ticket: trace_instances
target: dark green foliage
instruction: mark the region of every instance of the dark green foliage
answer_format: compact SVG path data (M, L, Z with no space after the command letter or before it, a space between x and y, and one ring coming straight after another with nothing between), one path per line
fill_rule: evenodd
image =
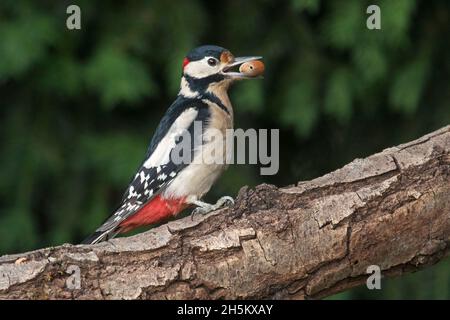
M256 166L232 166L207 198L212 199L224 194L235 195L241 186L265 182L282 185L316 177L341 166L357 157L363 157L385 148L420 136L450 122L450 61L449 57L450 3L446 1L385 0L374 2L381 7L382 31L366 29L366 7L374 1L349 0L341 1L306 0L276 1L140 1L127 4L116 1L74 1L82 9L82 30L70 31L65 27L67 1L1 0L0 7L0 254L22 251L65 242L77 242L94 229L113 210L145 153L147 144L160 118L177 93L183 55L190 49L201 44L217 44L228 48L237 55L264 55L267 69L265 80L237 84L231 93L236 113L236 126L244 128L281 128L280 173L274 177L261 177ZM432 269L397 280L384 280L387 289L375 294L363 288L345 293L343 297L414 298L450 298L449 260Z

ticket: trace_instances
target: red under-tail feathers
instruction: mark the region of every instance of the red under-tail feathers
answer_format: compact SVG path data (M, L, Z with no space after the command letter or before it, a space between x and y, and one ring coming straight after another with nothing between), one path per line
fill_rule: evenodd
M119 225L120 233L126 232L141 226L144 226L156 223L171 217L179 213L188 206L185 202L185 198L175 199L166 199L157 194L148 204L147 204L136 213L129 218L125 220Z

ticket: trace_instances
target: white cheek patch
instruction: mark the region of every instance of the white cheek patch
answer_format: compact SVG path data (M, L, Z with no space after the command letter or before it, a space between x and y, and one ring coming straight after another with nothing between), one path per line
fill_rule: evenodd
M219 70L219 64L215 66L210 66L207 62L207 60L212 57L206 57L201 60L189 62L185 67L184 69L184 73L191 77L196 78L204 78L217 73Z

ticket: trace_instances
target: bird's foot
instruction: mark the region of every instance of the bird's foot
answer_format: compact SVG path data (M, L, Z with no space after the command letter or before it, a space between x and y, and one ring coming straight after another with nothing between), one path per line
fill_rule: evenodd
M198 214L202 214L203 215L218 209L226 206L230 206L234 204L234 200L232 197L228 196L224 196L219 199L218 200L215 204L210 204L205 202L199 201L195 201L191 202L198 207L191 212L191 217L192 221L194 219L194 215Z

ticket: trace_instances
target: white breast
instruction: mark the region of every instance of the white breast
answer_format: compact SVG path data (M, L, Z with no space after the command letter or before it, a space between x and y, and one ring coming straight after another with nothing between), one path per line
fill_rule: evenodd
M224 140L219 142L216 138L211 143L205 144L201 147L201 152L198 152L194 158L192 163L182 170L170 184L163 194L164 197L175 198L190 196L194 196L200 199L204 194L208 192L214 183L227 167L226 163L228 158L231 156L231 150L227 150ZM216 158L211 157L212 152L220 149L221 147L223 151L221 155L222 158L221 163L213 163ZM208 135L208 130L206 130L204 135Z
M199 199L210 190L210 188L227 167L228 160L232 154L232 148L226 146L226 129L231 129L233 126L232 114L228 114L217 106L208 101L203 100L210 105L211 117L208 126L203 135L208 142L204 144L201 149L197 151L192 163L182 170L166 189L163 194L164 197L176 198L193 196ZM212 151L223 150L218 156ZM212 161L220 158L222 161Z

